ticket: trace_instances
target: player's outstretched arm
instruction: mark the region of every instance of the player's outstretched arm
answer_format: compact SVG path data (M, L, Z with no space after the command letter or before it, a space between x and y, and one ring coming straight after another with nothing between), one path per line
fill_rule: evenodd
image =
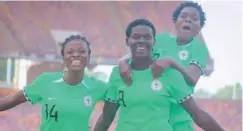
M216 121L213 117L212 117L206 112L199 107L194 100L193 97L190 98L182 102L181 105L191 116L196 124L204 130L207 131L225 131Z
M224 129L217 123L215 119L210 116L209 114L204 111L197 105L192 96L193 92L193 90L187 84L184 80L182 74L175 70L169 70L167 77L164 78L167 78L168 85L172 85L171 86L170 88L167 88L173 98L178 101L181 105L191 116L197 125L199 126L206 131L224 131ZM176 78L177 82L173 82Z
M120 105L116 104L106 101L104 105L103 112L99 118L95 126L94 131L107 131L115 117L117 111L119 107L119 106Z
M22 90L20 91L17 92L17 93L9 95L5 97L0 100L0 111L4 111L12 108L18 105L27 101L25 96Z

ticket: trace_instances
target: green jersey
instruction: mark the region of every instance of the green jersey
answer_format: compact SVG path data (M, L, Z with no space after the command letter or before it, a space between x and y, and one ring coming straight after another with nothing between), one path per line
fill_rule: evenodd
M171 98L176 99L179 103L191 97L192 91L187 85L184 80L183 76L179 72L175 70L170 68L166 69L162 76L157 79L159 80L153 80L151 70L150 68L142 71L136 71L132 70L132 77L133 81L132 85L128 87L123 81L120 76L118 67L115 67L112 72L110 78L109 83L109 87L107 92L106 101L119 104L120 108L119 116L117 124L116 131L168 131L172 131L172 127L169 122L171 106Z
M157 35L156 36L156 42L154 47L156 50L160 50L162 56L166 57L170 57L172 58L178 63L182 65L187 68L189 68L190 64L194 64L196 65L204 72L205 69L208 56L208 51L205 44L196 39L193 39L189 44L180 46L177 45L176 37L171 35L167 33L161 33ZM174 103L172 106L171 117L171 121L173 125L177 126L179 127L173 127L175 131L179 131L181 130L185 131L188 131L195 130L191 128L193 128L193 124L191 116L177 103ZM186 126L191 129L181 129L183 128L178 126L183 125L179 122L185 123L185 121L187 121L191 123L190 127ZM194 88L189 85L187 86L190 86L192 91L194 91ZM176 124L179 123L179 125Z
M41 120L40 131L89 131L89 118L91 113L95 106L96 102L103 100L105 95L106 89L106 84L98 80L85 76L84 77L81 83L73 86L66 83L63 79L63 72L58 72L54 73L44 73L34 80L32 84L25 87L24 92L27 99L29 101L33 104L39 103L41 106Z

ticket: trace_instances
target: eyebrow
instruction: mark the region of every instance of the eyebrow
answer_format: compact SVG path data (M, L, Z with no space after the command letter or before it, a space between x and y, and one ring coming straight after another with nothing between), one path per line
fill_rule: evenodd
M196 13L196 15L194 12L193 16L201 17ZM181 12L181 14L190 14L187 12Z

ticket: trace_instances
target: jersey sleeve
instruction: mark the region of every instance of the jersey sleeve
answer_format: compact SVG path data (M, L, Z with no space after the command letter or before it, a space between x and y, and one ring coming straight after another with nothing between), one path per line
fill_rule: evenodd
M46 74L42 74L36 78L31 84L24 87L24 91L23 91L25 96L27 100L28 101L32 103L30 104L34 104L33 105L37 103L42 99L41 95L41 91L43 86L43 82L45 81Z
M181 103L183 102L191 97L192 97L193 93L193 89L189 86L187 84L184 79L183 75L179 72L176 70L170 68L167 73L166 81L168 84L168 90L171 96L177 101L179 102L177 103Z
M96 88L97 86L98 91L97 89L97 94L98 100L103 101L104 101L106 94L108 86L107 83L104 82L100 80L93 78L91 79L93 79L93 83Z
M121 82L121 80L118 67L114 67L110 76L108 84L108 87L105 100L111 103L118 104L119 102L118 97L119 99L118 89L119 85Z
M194 64L198 66L201 70L203 73L204 74L207 64L208 56L209 58L208 51L208 50L205 44L198 41L197 45L196 43L193 49L193 52L192 57L190 63L190 64Z

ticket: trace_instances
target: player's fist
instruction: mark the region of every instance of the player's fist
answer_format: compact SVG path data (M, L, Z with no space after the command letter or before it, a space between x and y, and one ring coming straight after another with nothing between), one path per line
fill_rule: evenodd
M132 77L131 70L129 64L125 61L127 60L122 60L119 62L119 66L120 74L124 82L129 86L131 85L132 81Z
M173 60L171 58L167 57L160 59L154 61L152 65L151 64L153 78L158 78L163 72L166 68L172 66L173 62Z

